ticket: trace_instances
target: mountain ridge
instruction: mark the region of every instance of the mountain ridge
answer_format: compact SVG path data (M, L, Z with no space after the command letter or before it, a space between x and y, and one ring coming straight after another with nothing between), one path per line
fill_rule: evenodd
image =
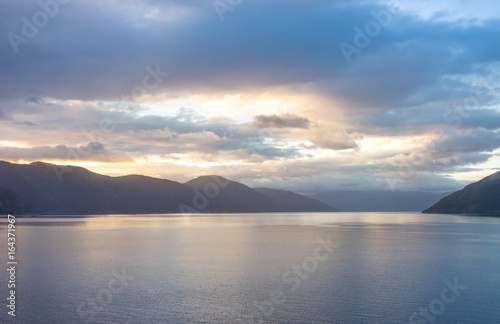
M282 212L304 211L313 212L330 212L336 209L319 201L293 193L288 192L290 197L302 197L296 210L282 203L280 199L271 197L270 191L266 194L240 183L217 176L202 176L184 183L135 174L115 177L95 173L85 168L73 166L61 166L43 162L34 162L30 164L16 164L0 160L0 188L5 188L15 193L41 214L71 214L135 214L180 213L190 212L197 213Z
M423 213L459 214L478 215L485 215L500 216L500 171L499 171L476 182L468 185L461 190L443 198L433 206L423 211Z

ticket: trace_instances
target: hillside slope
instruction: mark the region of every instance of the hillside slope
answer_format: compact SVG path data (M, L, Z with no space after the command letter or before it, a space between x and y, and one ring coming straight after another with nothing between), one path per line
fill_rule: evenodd
M0 214L2 215L13 214L11 215L24 214L33 214L39 212L19 195L12 191L4 188L0 188Z
M255 190L242 184L216 176L203 176L183 184L173 181L138 175L111 177L95 173L80 167L68 166L62 167L46 163L16 164L0 161L0 186L16 193L34 209L43 214L139 214L197 212L229 213L258 212L335 211L335 209L318 201L289 192L283 192L279 195L271 194L272 190Z
M496 215L500 216L500 172L497 172L475 183L470 184L461 190L454 193L442 199L433 206L422 212L425 213L459 214L484 215Z
M313 211L318 212L337 212L340 211L318 200L300 195L293 192L288 191L271 189L267 188L253 188L258 192L272 199L279 204L279 208L301 212Z

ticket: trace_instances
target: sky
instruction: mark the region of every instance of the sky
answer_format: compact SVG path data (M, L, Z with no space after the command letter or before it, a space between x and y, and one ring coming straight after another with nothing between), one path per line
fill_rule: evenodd
M44 162L80 166L108 175L141 174L183 182L202 175L215 174L256 187L263 186L300 192L355 190L415 190L452 191L500 170L500 7L496 1L413 1L197 0L104 0L98 1L58 0L25 1L0 0L0 159L16 163Z

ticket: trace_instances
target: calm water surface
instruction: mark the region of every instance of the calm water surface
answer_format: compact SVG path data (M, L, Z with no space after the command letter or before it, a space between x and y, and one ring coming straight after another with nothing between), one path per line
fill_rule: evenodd
M299 214L257 214L185 216L165 215L129 215L17 219L17 307L15 320L7 314L7 271L0 272L0 291L4 305L0 309L0 323L315 323L500 323L500 218L390 213L303 213ZM2 218L0 228L0 265L7 269L6 220Z

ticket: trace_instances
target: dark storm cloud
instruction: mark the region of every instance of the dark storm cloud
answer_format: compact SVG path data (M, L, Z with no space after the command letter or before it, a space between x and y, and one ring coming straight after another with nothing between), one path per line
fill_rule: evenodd
M474 70L474 65L496 61L499 57L500 45L497 41L500 25L498 20L485 21L479 24L465 26L451 22L423 21L413 16L393 13L389 24L348 64L339 46L341 42L353 43L356 26L363 28L374 19L370 12L384 10L383 6L361 3L318 1L251 1L238 6L223 23L218 19L210 1L166 1L127 2L109 1L87 3L75 1L61 7L59 13L48 22L28 44L21 44L19 53L15 55L7 38L3 38L1 49L5 55L1 65L3 80L20 89L32 88L56 97L80 99L119 98L141 83L147 73L146 68L159 66L162 71L169 72L170 78L151 92L200 90L213 91L236 89L257 89L275 85L314 84L318 91L353 102L356 108L375 108L408 106L457 95L459 90L443 86L440 79L447 74L467 74ZM11 2L5 3L2 13L1 33L20 32L23 24L21 18L40 10L34 1L22 5Z

